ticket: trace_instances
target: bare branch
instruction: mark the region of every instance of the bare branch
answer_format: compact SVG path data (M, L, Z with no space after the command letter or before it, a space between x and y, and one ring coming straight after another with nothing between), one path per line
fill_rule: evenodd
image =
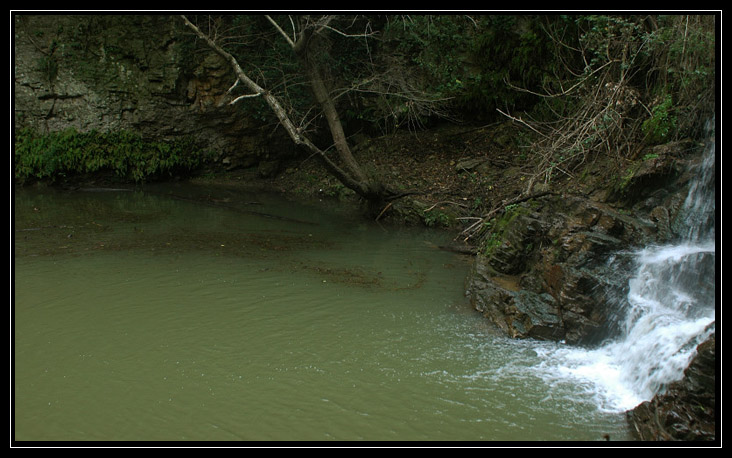
M295 47L295 43L284 31L269 15L265 15L265 16L273 25L279 33L283 36L290 46L294 48ZM293 34L294 32L294 22L293 25Z
M320 29L324 28L332 31L342 36L352 38L352 37L361 38L366 37L373 36L378 34L378 32L367 32L355 34L349 34L327 25L323 25Z
M229 93L231 93L234 88L238 85L239 81L239 79L236 79L236 80L232 86L226 91Z
M232 105L236 103L242 99L248 98L252 98L257 97L262 95L262 93L254 93L256 94L252 94L242 95L237 97L230 102L229 101L229 105Z
M514 85L507 80L504 80L506 84L513 89L531 94L537 96L545 98L552 98L559 97L567 95L575 89L580 86L588 79L596 73L603 69L605 67L613 63L617 63L617 61L609 61L604 64L583 77L575 84L568 89L564 89L559 93L551 93L545 94L539 93L523 88Z
M293 20L291 15L288 15L288 20L289 18L292 29L293 37L293 43L296 39L296 35L297 36L296 32L296 28Z
M539 131L531 125L519 118L517 118L506 113L497 108L496 107L496 111L497 111L503 115L514 121L518 122L524 125L543 137L547 137L546 135Z
M332 15L327 15L325 16L324 16L319 20L315 22L314 26L315 26L319 27L314 31L314 34L319 34L322 30L324 28L329 28L328 24L336 17Z

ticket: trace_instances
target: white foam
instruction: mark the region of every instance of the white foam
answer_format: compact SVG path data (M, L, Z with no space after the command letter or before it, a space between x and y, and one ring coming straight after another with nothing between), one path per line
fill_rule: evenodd
M629 290L622 307L625 312L622 334L616 340L596 349L589 350L562 346L549 350L544 346L543 363L537 369L548 382L570 378L591 393L600 409L610 411L625 411L663 391L668 384L683 377L683 372L696 353L696 346L705 340L714 332L715 310L713 258L715 252L714 231L714 192L713 173L709 174L709 168L714 166L715 147L712 142L698 177L706 182L692 184L684 209L690 223L686 237L674 245L648 247L636 253L637 270L628 283Z

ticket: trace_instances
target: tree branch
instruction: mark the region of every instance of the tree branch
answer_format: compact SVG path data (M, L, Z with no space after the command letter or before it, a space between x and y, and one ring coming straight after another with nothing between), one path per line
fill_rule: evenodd
M261 87L248 77L240 66L236 58L222 48L196 26L188 20L185 15L180 15L186 25L194 31L197 36L203 40L216 52L228 61L234 69L238 79L255 92L251 97L262 95L281 123L293 141L298 145L303 145L320 157L327 169L345 185L363 197L370 197L372 192L366 181L354 179L336 164L321 150L306 137L302 135L299 129L292 123L284 109L275 96Z
M279 33L283 36L290 46L294 48L295 47L295 43L284 31L269 15L265 15L265 16L273 25ZM293 25L293 30L294 28L294 23ZM293 32L294 34L294 29Z

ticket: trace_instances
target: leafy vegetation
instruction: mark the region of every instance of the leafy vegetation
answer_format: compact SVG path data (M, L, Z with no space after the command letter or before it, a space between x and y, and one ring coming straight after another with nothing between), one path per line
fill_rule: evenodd
M122 180L131 180L136 182L182 174L195 169L205 157L205 153L198 149L188 140L180 140L172 142L146 142L140 135L127 131L122 131L103 133L95 131L81 133L71 128L63 131L44 134L28 129L17 131L14 152L16 178L23 182L37 179L60 180L97 173L106 172Z
M661 103L653 107L651 117L642 122L642 129L649 143L661 143L669 138L674 132L677 126L677 118L673 111L673 101L671 96L667 95Z
M635 157L642 146L697 136L703 132L704 124L714 111L714 16L585 15L581 16L561 16L545 23L545 37L558 44L549 61L556 66L552 77L545 79L541 91L515 85L516 90L536 95L541 102L519 115L503 113L526 126L531 139L525 146L535 155L536 171L529 181L528 192L539 178L547 184L557 173L572 178L581 165L600 155L615 159L618 166Z
M536 181L550 182L555 175L572 176L598 154L617 159L617 164L636 157L640 147L697 135L714 107L715 53L715 17L711 15L365 15L336 17L327 25L335 31L311 50L349 135L359 131L369 134L426 126L440 119L486 123L510 119L525 126L518 154L536 169L526 181L528 193ZM19 179L67 177L100 171L136 181L187 171L199 164L205 155L184 139L173 143L149 142L130 132L107 133L66 131L47 134L23 130L16 133L15 172ZM197 18L243 64L250 75L279 97L303 131L323 133L322 121L296 55L264 15L222 15ZM103 23L87 15L70 36L45 32L50 42L47 53L35 63L51 87L59 76L59 58L93 55ZM236 105L248 118L274 125L278 120L260 96ZM73 72L101 82L99 59L80 59ZM182 67L195 65L197 45L192 35L181 35ZM124 56L125 50L111 40L104 47L106 54ZM272 16L280 25L293 24L288 16ZM135 22L118 34L134 36ZM247 93L241 86L232 90L233 97Z

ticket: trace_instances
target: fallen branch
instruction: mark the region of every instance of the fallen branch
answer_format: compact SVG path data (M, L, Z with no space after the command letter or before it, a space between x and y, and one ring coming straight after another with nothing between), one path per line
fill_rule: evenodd
M471 238L480 233L480 229L482 228L485 221L489 221L492 217L509 206L547 195L558 195L558 193L551 191L543 191L527 195L521 195L509 200L505 200L499 205L480 217L470 217L470 219L477 219L470 226L459 233L454 240L457 240L459 237L464 236L463 242L467 242ZM467 218L459 218L462 219L469 219Z

